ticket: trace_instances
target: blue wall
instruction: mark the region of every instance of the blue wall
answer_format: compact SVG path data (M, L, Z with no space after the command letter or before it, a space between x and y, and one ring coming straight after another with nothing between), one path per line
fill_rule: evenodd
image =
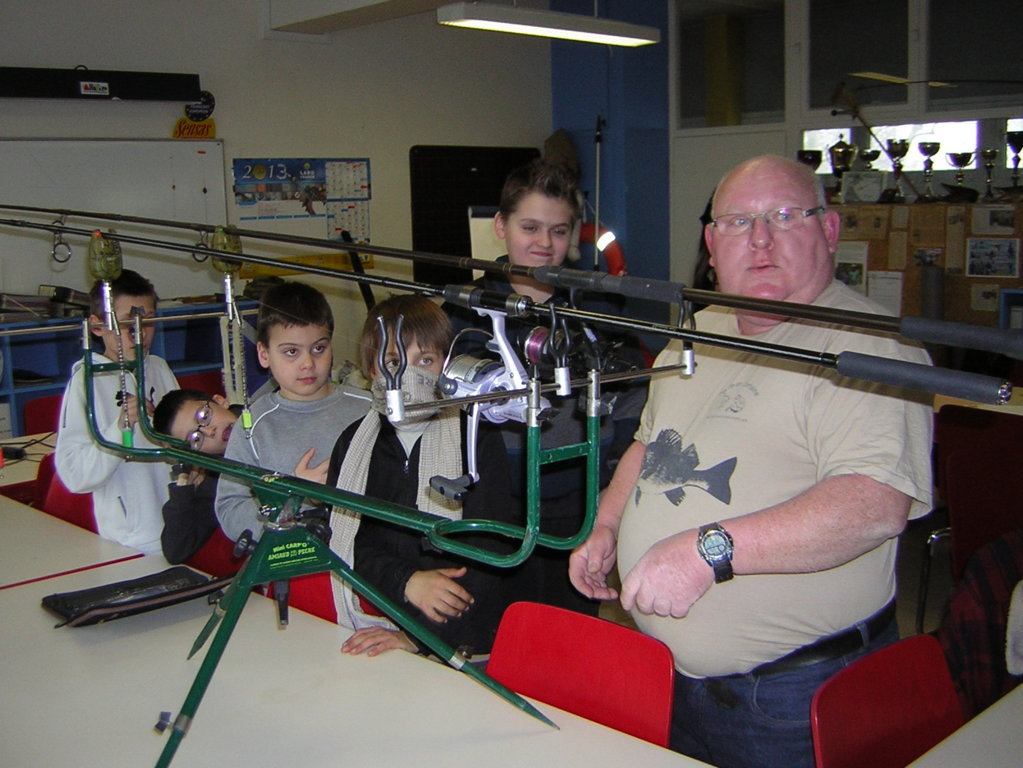
M662 42L634 49L557 41L551 43L553 115L552 130L563 129L570 134L580 156L582 170L581 187L594 204L595 132L598 115L606 121L602 133L601 152L600 219L615 231L622 245L629 274L667 280L669 276L669 217L668 12L666 0L600 0L600 16L660 28ZM664 321L669 315L665 304L629 299L627 307L629 315ZM550 0L551 10L593 15L592 0Z

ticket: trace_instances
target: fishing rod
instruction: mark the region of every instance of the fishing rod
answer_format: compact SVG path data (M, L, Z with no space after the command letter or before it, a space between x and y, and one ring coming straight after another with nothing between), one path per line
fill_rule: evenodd
M498 294L473 286L437 286L314 265L302 265L280 259L244 253L230 253L207 246L156 240L117 232L102 235L114 241L183 252L207 254L222 262L246 262L275 267L287 267L314 274L433 296L473 309L497 309L515 316L532 315L545 318L553 313L610 327L682 340L688 348L694 342L833 368L845 376L993 404L1004 404L1011 398L1011 387L1003 380L972 373L893 360L853 352L819 353L763 342L750 337L723 336L650 321L615 316L533 301L523 296ZM667 299L698 294L700 299L735 308L887 332L904 331L905 337L998 352L1023 360L1023 332L916 318L898 318L704 291L693 291L667 281L618 276L559 267L522 268L541 281L566 287ZM91 237L97 232L55 222L50 224L0 219L0 224ZM308 238L299 238L320 244L334 242ZM416 252L399 251L407 257ZM442 257L464 261L459 257Z
M1016 331L911 316L898 317L762 299L689 288L683 284L657 279L573 269L559 266L529 267L464 257L326 239L189 222L77 210L0 204L0 209L52 214L190 230L200 232L216 232L219 228L233 236L350 252L354 249L369 254L503 275L530 278L555 287L600 292L653 300L684 307L687 303L707 304L896 334L924 343L967 348L1003 354L1023 360L1023 335ZM241 260L348 279L352 273L311 265L301 265L245 254ZM187 246L140 239L109 232L112 239L194 253L209 253L202 245ZM57 222L45 224L5 219L0 224L75 234L83 232ZM429 295L439 295L440 289L420 283L402 289ZM383 278L375 278L360 271L368 284L399 288Z

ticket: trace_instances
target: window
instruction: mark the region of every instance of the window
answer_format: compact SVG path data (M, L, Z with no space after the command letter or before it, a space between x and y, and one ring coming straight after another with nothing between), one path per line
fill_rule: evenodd
M784 0L764 0L739 6L734 3L711 0L695 5L683 2L678 3L679 38L679 126L686 128L780 122L784 120Z
M873 139L865 128L813 130L803 132L803 148L823 149L824 160L817 173L830 173L827 149L837 142L840 134L845 141L856 145L861 149L881 149L881 155L871 164L875 170L890 171L893 166L884 150L889 139L903 139L909 141L909 149L902 161L903 171L923 171L925 157L919 149L922 142L938 142L941 148L933 157L934 171L954 170L954 166L948 161L948 152L975 152L978 145L978 121L961 121L957 122L873 126ZM864 170L865 164L859 160L854 166L854 170ZM976 157L973 157L966 168L977 168Z

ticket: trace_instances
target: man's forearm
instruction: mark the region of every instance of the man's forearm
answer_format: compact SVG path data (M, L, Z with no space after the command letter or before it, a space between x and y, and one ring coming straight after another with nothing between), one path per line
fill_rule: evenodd
M635 440L623 454L610 482L601 495L595 526L605 526L617 535L626 503L639 477L645 455L645 445Z

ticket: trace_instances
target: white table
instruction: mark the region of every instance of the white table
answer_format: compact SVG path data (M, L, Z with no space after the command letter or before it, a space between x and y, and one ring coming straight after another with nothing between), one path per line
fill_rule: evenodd
M28 581L48 578L75 570L90 568L129 558L142 557L138 551L102 538L89 531L6 497L0 496L0 590Z
M558 731L534 720L466 676L434 662L397 650L375 658L345 656L338 649L348 631L293 609L289 628L278 630L273 602L253 595L243 613L189 731L180 744L173 766L368 766L471 768L506 766L700 766L704 764L539 703L538 707L561 727ZM154 765L169 736L153 731L160 710L178 713L207 648L189 662L186 654L212 609L201 599L92 627L53 629L55 619L38 604L43 595L139 576L163 568L162 561L144 558L0 591L0 673L0 739L5 767L93 764L109 767Z
M978 715L911 764L914 768L962 768L966 766L977 766L981 768L1019 768L1023 763L1023 686L1019 686Z
M0 440L0 445L20 447L25 447L26 457L22 459L5 459L0 478L0 487L35 481L41 459L46 455L53 452L55 448L56 437L55 433L43 433L35 435Z

